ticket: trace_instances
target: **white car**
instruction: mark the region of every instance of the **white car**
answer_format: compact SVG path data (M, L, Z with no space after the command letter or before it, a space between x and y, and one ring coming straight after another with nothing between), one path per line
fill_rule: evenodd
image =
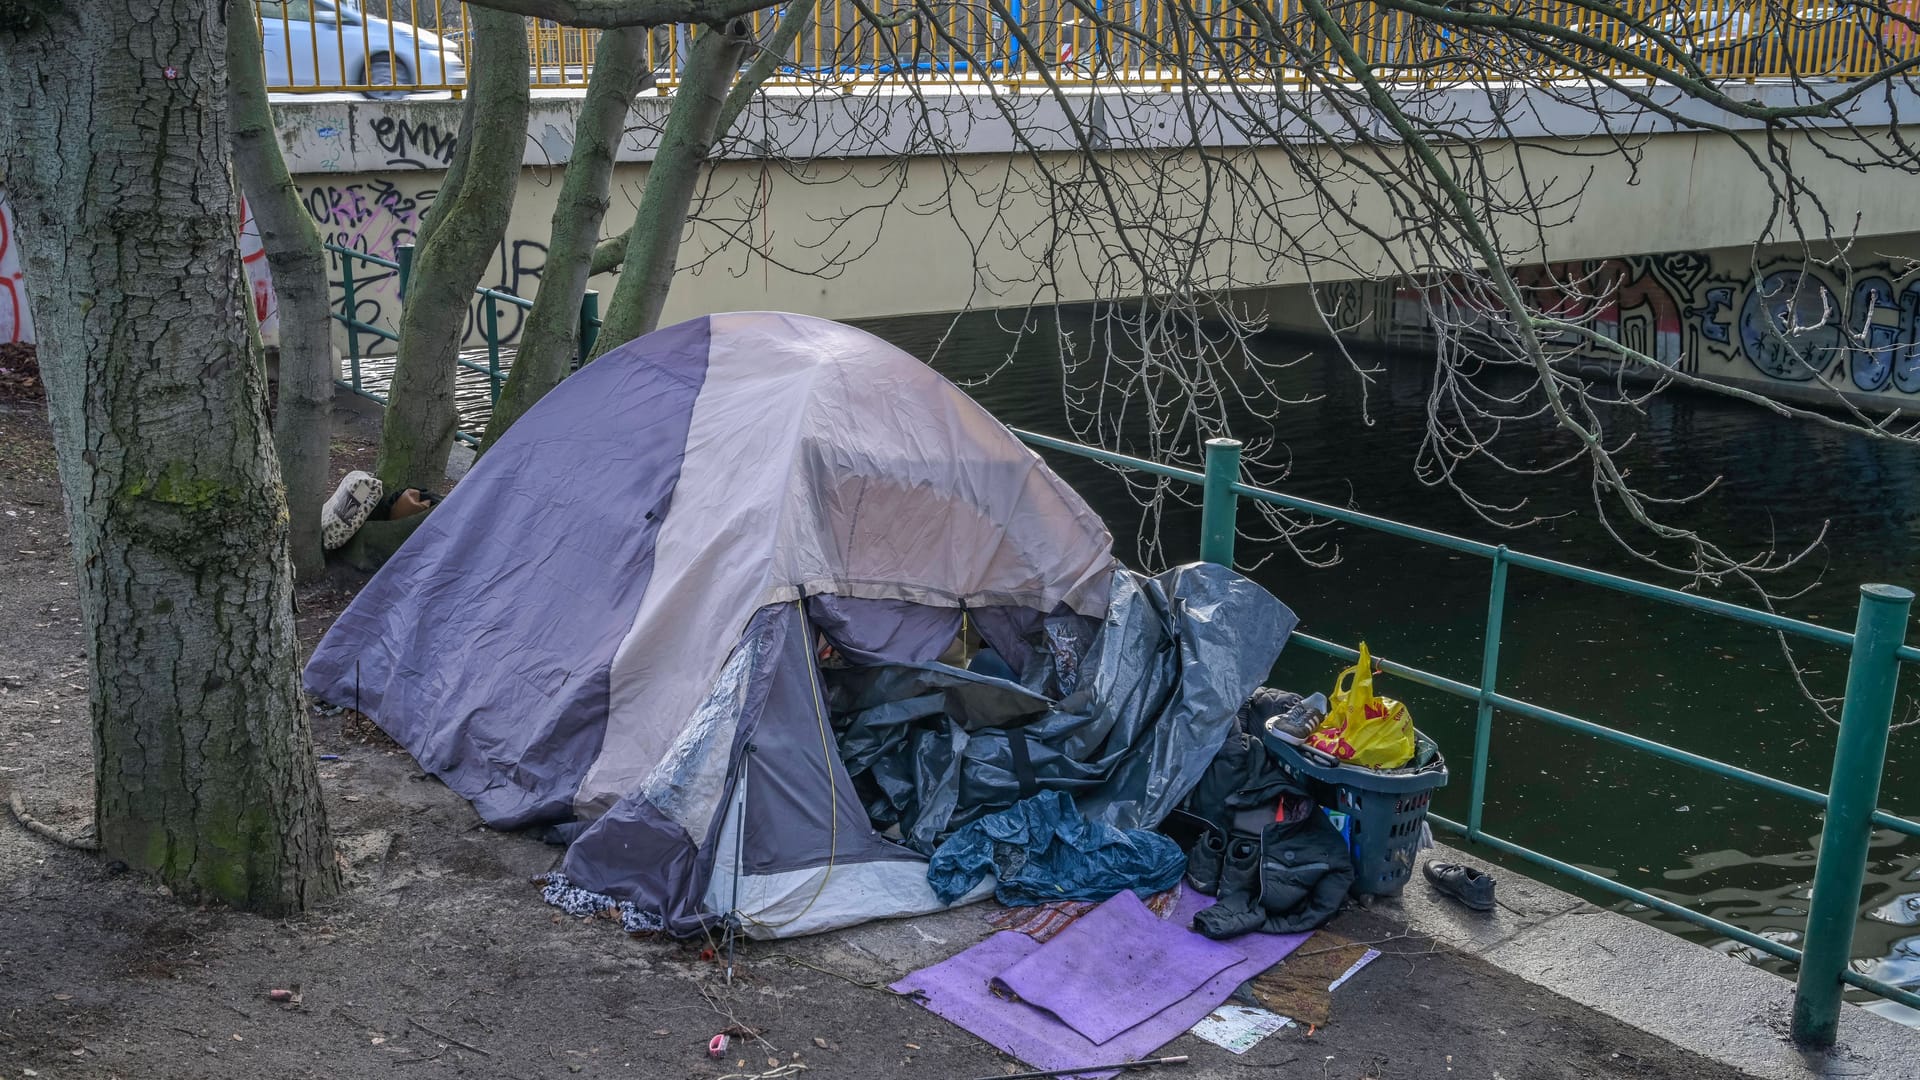
M369 98L402 97L413 88L464 84L467 75L459 50L441 35L413 25L370 16L339 0L257 0L262 35L266 80L269 88L367 86Z

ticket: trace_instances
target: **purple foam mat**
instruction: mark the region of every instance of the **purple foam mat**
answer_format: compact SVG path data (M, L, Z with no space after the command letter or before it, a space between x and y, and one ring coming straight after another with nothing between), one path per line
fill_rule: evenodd
M914 993L929 1010L1039 1070L1063 1069L1144 1058L1183 1033L1227 999L1239 983L1264 971L1298 947L1309 935L1250 934L1221 943L1237 951L1244 959L1210 977L1192 993L1103 1042L1096 1043L1042 1008L996 996L990 987L993 980L1044 947L1025 934L1003 930L947 960L914 973L892 985L897 992ZM1169 920L1153 920L1158 933L1170 936L1164 951L1174 956L1189 945L1184 939L1214 944L1190 930L1192 915L1215 901L1187 890ZM1092 1070L1073 1075L1098 1079L1117 1075L1115 1070Z
M993 983L1027 1003L1047 1011L1092 1042L1100 1045L1190 996L1216 974L1246 959L1241 950L1160 921L1132 892L1121 892L1078 920L1041 948L1001 972Z

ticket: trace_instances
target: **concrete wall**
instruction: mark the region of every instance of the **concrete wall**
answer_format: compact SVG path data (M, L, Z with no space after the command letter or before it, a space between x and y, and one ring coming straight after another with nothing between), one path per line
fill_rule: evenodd
M1833 406L1843 399L1879 408L1920 403L1920 232L1860 240L1848 250L1788 248L1723 248L1573 261L1522 269L1515 274L1537 306L1570 321L1585 321L1598 333L1677 371L1807 404ZM1275 289L1257 301L1277 328L1324 335L1329 324L1351 327L1350 340L1416 351L1434 342L1428 312L1444 293L1399 282L1352 282ZM1571 349L1576 360L1610 370L1621 363L1618 355L1575 334L1564 334L1557 343Z
M1071 164L1068 111L1046 96L996 103L975 95L954 95L926 104L824 95L780 98L746 120L745 144L779 150L775 158L722 161L712 172L667 313L668 320L719 310L775 307L837 317L882 316L1080 300L1129 283L1112 234L1055 211L1036 168L1014 150L1014 127L1031 137L1055 168ZM1560 169L1560 190L1585 189L1543 232L1510 227L1530 243L1512 248L1513 263L1716 249L1749 242L1774 209L1773 193L1737 137L1677 130L1671 122L1642 117L1637 159L1611 153L1590 112L1554 102L1507 104L1505 122L1526 140L1483 145L1495 168L1524 151L1535 185ZM333 243L385 256L415 233L453 150L459 105L452 102L299 101L280 106L283 140L313 215ZM1333 147L1307 143L1281 148L1239 149L1263 177L1258 189L1224 182L1205 203L1198 195L1138 211L1207 225L1223 239L1284 228L1297 238L1286 251L1220 243L1209 249L1200 271L1213 285L1243 288L1388 275L1420 253L1387 249L1364 236L1319 231L1328 193L1311 189L1313 174L1339 175ZM537 288L560 171L570 152L576 100L540 99L530 126L525 175L511 230L485 283L522 296ZM1920 232L1920 204L1902 197L1898 179L1859 172L1786 137L1801 179L1868 235ZM1121 172L1160 170L1192 131L1171 95L1133 94L1075 117L1083 126L1098 118ZM664 119L667 101L645 97L637 104L615 177L609 234L629 224ZM1386 198L1350 168L1332 185L1361 221L1389 233L1394 220ZM397 303L391 274L374 273L357 297L362 320L389 326ZM1482 91L1455 101L1454 111L1491 110ZM1205 140L1233 150L1237 136L1224 123ZM500 325L510 341L522 316L503 307ZM1609 115L1619 127L1634 128L1624 104ZM478 311L469 318L469 344L480 344ZM923 153L936 146L955 152L944 158Z
M1395 223L1387 197L1337 154L1368 155L1346 117L1317 112L1338 145L1302 130L1290 145L1250 147L1226 108L1192 119L1174 93L1083 94L1064 103L1049 96L784 94L767 97L742 119L739 157L714 167L686 245L667 319L729 309L779 308L836 317L881 316L1079 300L1136 286L1110 232L1085 216L1065 214L1015 138L1070 174L1077 127L1115 147L1107 158L1122 175L1183 168L1193 190L1159 202L1144 183L1119 192L1139 219L1199 225L1221 238L1200 261L1197 274L1210 288L1247 288L1389 276L1422 256L1357 234L1327 232L1328 200L1339 200L1363 223L1390 234ZM1754 125L1686 103L1679 106L1738 134L1701 134L1598 91L1586 106L1465 87L1421 105L1514 137L1481 145L1495 170L1524 154L1532 183L1585 192L1542 231L1507 220L1515 264L1726 248L1751 242L1774 208L1773 193L1747 159ZM311 213L331 243L386 257L415 234L454 149L460 105L451 101L301 100L276 103L282 141ZM561 168L570 154L577 98L537 98L512 227L483 283L523 296L537 290ZM1920 232L1920 203L1904 197L1900 177L1860 172L1787 135L1783 142L1801 179L1864 237ZM637 101L615 175L609 234L629 224L670 101L650 96ZM359 263L355 311L363 322L391 327L398 311L394 275ZM1236 158L1258 181L1203 184L1197 161L1169 153L1193 140L1197 121L1201 140ZM1613 131L1643 135L1631 162L1593 132L1602 114ZM1850 121L1868 132L1894 115L1885 99L1858 102ZM1235 239L1281 230L1293 238L1285 245L1235 243ZM517 334L521 314L502 305L499 322L509 341ZM481 343L478 306L468 319L468 344ZM1254 95L1234 107L1265 114L1272 108ZM271 320L271 296L261 290L256 307ZM1756 85L1758 98L1791 89ZM1378 117L1353 122L1379 134Z

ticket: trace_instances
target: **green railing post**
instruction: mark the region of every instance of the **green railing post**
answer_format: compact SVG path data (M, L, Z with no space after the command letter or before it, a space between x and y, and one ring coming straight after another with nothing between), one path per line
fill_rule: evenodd
M415 252L415 245L409 244L400 244L395 246L395 255L398 266L398 296L403 302L406 296L410 280L412 263Z
M486 293L483 297L484 307L484 333L488 354L488 383L490 408L497 406L500 387L500 346L498 333L497 306L493 296Z
M1913 593L1905 588L1878 584L1862 586L1860 601L1802 955L1796 987L1791 1030L1795 1041L1810 1048L1834 1045L1843 991L1841 975L1849 964L1869 848L1871 822L1879 797L1899 666L1895 653L1904 643Z
M1232 568L1237 527L1237 496L1232 487L1239 480L1242 443L1234 439L1218 438L1206 441L1203 491L1202 532L1199 559Z
M360 358L357 326L357 300L352 257L344 254L340 259L342 270L342 301L352 388L357 392L362 390Z
M589 289L584 292L581 300L579 330L579 347L574 366L576 370L585 363L591 354L600 330L600 314L599 293L595 290Z
M1467 837L1476 840L1480 839L1494 708L1492 702L1495 691L1502 631L1508 564L1508 549L1502 544L1493 555L1478 702Z

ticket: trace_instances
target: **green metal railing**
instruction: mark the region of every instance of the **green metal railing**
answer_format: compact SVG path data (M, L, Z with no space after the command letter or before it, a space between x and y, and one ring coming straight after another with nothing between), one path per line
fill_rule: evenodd
M1877 808L1900 663L1920 663L1920 649L1904 643L1913 593L1887 585L1863 585L1855 629L1848 632L1241 483L1241 445L1231 440L1211 440L1206 447L1204 472L1153 462L1031 432L1015 433L1036 447L1198 486L1202 492L1200 559L1233 566L1239 500L1244 498L1489 560L1490 579L1479 683L1467 683L1376 656L1375 665L1391 675L1474 703L1476 720L1467 820L1463 823L1430 813L1433 823L1500 852L1544 866L1592 888L1688 922L1799 966L1792 1031L1803 1045L1832 1045L1845 985L1920 1010L1920 995L1852 970L1849 960L1873 828L1920 838L1920 823ZM1850 662L1829 791L1822 792L1502 694L1496 689L1509 572L1516 568L1647 599L1848 650ZM1493 717L1502 711L1821 807L1826 810L1803 949L1798 949L1487 832L1484 821ZM341 310L332 316L346 328L348 371L341 387L384 403L364 382L361 334L393 343L398 333L358 319L356 261L394 272L404 301L413 248L400 246L393 261L332 244L327 247L341 258ZM487 363L461 359L461 367L486 376L490 402L497 402L503 375L497 304L531 308L531 300L493 289L477 288ZM583 298L578 363L590 354L601 324L595 292ZM1296 631L1291 639L1310 650L1348 663L1358 659L1354 649Z
M1920 1008L1920 995L1853 970L1849 964L1872 828L1920 838L1920 823L1877 808L1900 663L1920 662L1920 649L1904 643L1913 593L1888 585L1863 585L1856 626L1852 633L1292 496L1240 482L1240 443L1219 439L1207 443L1204 472L1147 461L1028 431L1015 433L1037 447L1198 486L1202 492L1200 558L1232 566L1239 499L1244 498L1486 559L1491 565L1481 669L1477 686L1376 656L1373 663L1389 674L1476 703L1476 724L1467 822L1429 814L1435 824L1494 850L1544 866L1593 888L1691 923L1799 966L1791 1031L1797 1041L1810 1046L1832 1046L1846 984L1912 1008ZM1829 791L1825 793L1514 698L1496 690L1508 575L1516 568L1591 585L1850 650L1850 662ZM1494 713L1510 713L1822 807L1826 811L1803 949L1790 946L1487 832L1483 821ZM1357 650L1295 631L1293 642L1346 663L1358 660Z
M382 341L398 343L398 331L362 321L357 317L360 287L368 278L355 274L356 261L393 272L398 278L398 298L404 303L412 267L414 245L396 245L396 258L391 260L332 243L323 246L339 257L341 309L330 316L345 328L347 374L335 383L356 394L386 405L386 396L367 388L359 339L364 334ZM488 287L476 287L473 293L481 299L480 330L486 353L485 364L460 356L456 362L459 368L485 376L490 407L496 405L508 371L502 366L503 350L510 344L500 335L499 305L504 304L531 311L533 300ZM578 345L572 368L577 369L592 353L602 324L597 290L586 290L580 304ZM477 434L456 429L456 439L467 444L478 444Z

